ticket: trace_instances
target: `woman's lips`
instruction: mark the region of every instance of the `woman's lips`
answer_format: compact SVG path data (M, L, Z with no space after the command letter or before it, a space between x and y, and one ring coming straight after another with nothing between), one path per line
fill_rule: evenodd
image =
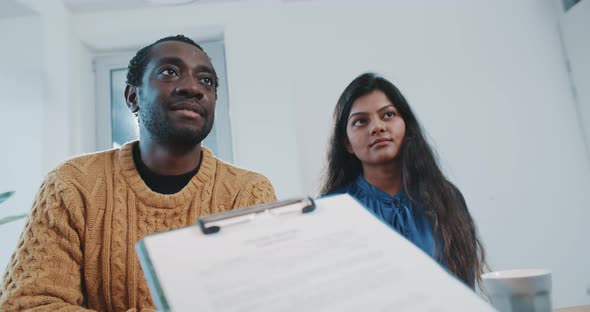
M377 139L372 142L371 141L370 147L381 146L381 145L385 145L392 141L391 139L383 138L379 138L381 139Z

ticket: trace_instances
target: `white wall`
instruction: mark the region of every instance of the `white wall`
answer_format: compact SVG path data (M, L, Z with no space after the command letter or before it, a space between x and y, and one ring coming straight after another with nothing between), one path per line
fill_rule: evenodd
M525 267L546 267L554 271L555 304L559 306L590 303L586 288L590 283L590 276L587 222L590 218L590 172L561 51L555 14L550 3L538 1L498 1L490 2L454 1L454 5L431 1L426 9L423 2L409 2L384 9L353 7L330 14L329 6L301 7L301 11L293 12L291 22L305 19L305 25L293 24L285 38L298 38L291 45L297 60L292 78L296 87L297 120L304 121L298 129L303 181L316 181L321 168L333 108L340 93L353 78L364 70L376 70L395 81L407 97L432 138L450 177L463 191L487 248L490 263L495 270ZM324 21L330 15L330 24Z
M146 44L166 35L182 33L192 37L200 38L225 36L229 101L234 145L235 163L240 166L258 171L268 176L273 183L280 198L298 196L303 192L296 140L296 124L291 85L285 63L289 61L284 51L271 34L280 34L279 28L284 24L276 14L282 8L271 4L261 6L245 4L234 3L221 5L209 5L165 8L78 15L73 16L73 27L76 36L87 46L96 51L119 50ZM164 16L175 16L165 22L166 28L159 21ZM105 24L104 20L113 21Z
M449 176L462 190L479 227L493 268L546 267L554 271L554 302L557 307L590 303L584 289L590 280L587 222L590 218L590 171L560 46L556 15L549 0L497 1L409 1L386 4L364 1L362 5L350 2L317 0L284 5L278 1L265 4L235 3L220 5L203 5L75 15L70 22L72 50L81 49L80 57L73 57L67 67L79 68L79 77L89 76L82 70L90 65L89 51L119 49L174 33L199 34L221 31L225 38L230 102L237 164L260 171L272 179L280 198L315 193L324 155L332 110L341 91L356 76L366 70L379 71L396 82L408 99L431 136ZM84 111L94 104L75 89L69 94ZM62 134L86 130L85 125L72 122ZM83 150L74 137L65 153L75 153ZM91 91L93 82L81 80L81 87Z
M586 148L590 154L590 37L587 32L590 28L590 1L581 1L561 16L561 22L564 46L570 64L571 70L570 74L575 87L575 91L578 108L579 117L581 121L586 141Z
M310 144L302 145L303 180L308 181L319 173L321 158L316 151L324 149L324 142L317 139L320 134L328 132L331 112L339 93L358 72L365 69L378 70L398 83L432 137L451 178L463 190L488 249L490 263L494 269L537 266L550 268L554 271L555 301L558 306L589 303L585 290L590 280L590 270L587 265L590 253L586 246L588 242L585 220L590 220L589 206L590 172L561 53L557 25L551 4L538 1L513 1L479 2L455 1L455 5L431 2L427 10L419 3L398 5L390 10L342 9L330 19L330 26L321 26L329 8L322 12L317 7L305 14L305 46L319 48L307 50L298 55L306 65L297 77L304 78L308 86L298 93L304 104L299 110L299 120L311 116L316 127L299 127L298 136L300 141L309 140ZM360 16L371 18L361 23L346 23ZM313 73L304 71L313 67Z
M121 39L127 34L185 30L193 32L200 27L223 26L226 41L229 88L237 164L263 171L274 183L280 197L315 192L323 161L332 110L341 91L357 75L366 70L379 71L399 84L431 135L450 177L464 192L488 249L490 263L494 269L525 267L547 267L554 271L556 306L589 303L585 288L590 281L590 270L586 265L590 252L586 246L584 220L590 220L589 204L590 171L577 121L559 40L556 15L549 1L509 1L479 2L457 0L443 3L432 1L358 5L333 1L252 7L240 4L96 14L77 16L74 23L80 37L95 46L108 46L107 34L118 33ZM161 23L155 22L162 16L174 16L163 31ZM102 20L114 21L106 26Z
M59 0L47 0L28 3L40 15L32 17L0 19L0 37L4 41L0 50L0 136L3 147L0 159L0 192L15 190L16 194L0 206L0 218L28 212L42 179L47 172L61 161L77 153L95 151L94 103L88 100L94 98L92 83L82 83L93 79L89 50L71 34L70 14ZM13 251L24 224L22 220L0 227L0 271L3 271Z
M41 18L37 17L7 18L0 19L0 38L2 38L2 49L0 49L0 138L1 145L0 160L0 193L8 191L16 191L15 195L0 205L0 219L6 216L25 213L30 209L32 201L43 176L43 156L44 152L42 143L44 111L42 69L43 42ZM23 227L24 221L20 221L0 228L0 271L3 271L12 251L16 245L16 241Z
M77 154L95 151L95 134L96 128L95 121L93 72L90 51L75 35L70 13L60 0L33 1L34 8L39 12L43 22L44 54L44 77L45 89L44 142L47 146L45 150L43 163L45 170L49 170L65 159Z

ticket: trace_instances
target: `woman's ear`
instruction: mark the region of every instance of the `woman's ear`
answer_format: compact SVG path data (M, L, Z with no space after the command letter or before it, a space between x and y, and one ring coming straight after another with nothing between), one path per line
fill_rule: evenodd
M130 111L137 116L137 114L139 110L139 106L137 102L138 94L138 90L136 86L133 86L128 84L125 89L125 91L124 96L125 94L126 103Z
M342 139L342 143L347 151L348 152L351 154L354 154L354 152L351 145L349 140L347 136L344 136Z

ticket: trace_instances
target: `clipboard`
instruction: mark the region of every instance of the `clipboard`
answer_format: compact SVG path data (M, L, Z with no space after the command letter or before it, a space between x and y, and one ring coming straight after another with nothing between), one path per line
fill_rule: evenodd
M316 207L314 200L310 197L299 198L252 206L202 217L198 219L196 223L204 234L211 234L219 232L223 226L227 226L252 221L259 214L264 213L279 216L288 213L293 213L300 212L301 214L305 214L314 211Z
M314 200L308 197L249 207L202 217L192 226L146 236L137 243L136 250L155 304L159 311L206 311L219 312L256 311L390 311L495 311L491 306L422 251L376 218L360 203L345 193Z
M315 210L316 206L314 200L310 197L303 197L257 205L233 210L201 217L195 223L199 228L202 234L208 235L220 232L222 227L234 225L252 221L260 214L269 214L279 217L282 215L295 213L306 214ZM149 253L146 246L146 238L150 236L162 234L163 233L154 233L147 236L136 244L136 251L152 296L155 304L159 311L172 311L168 302ZM177 230L167 231L170 232Z

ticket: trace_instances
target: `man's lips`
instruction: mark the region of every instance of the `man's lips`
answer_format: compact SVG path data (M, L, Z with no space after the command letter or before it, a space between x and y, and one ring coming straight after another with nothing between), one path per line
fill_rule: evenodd
M171 110L173 111L177 111L182 112L190 116L195 116L199 115L203 117L207 116L206 110L199 104L195 102L182 102L171 105Z
M174 110L174 112L181 114L185 117L187 117L193 119L197 118L202 117L199 113L196 112L191 110L182 109L180 110Z
M392 140L388 138L378 138L374 140L370 143L370 147L372 147L380 143L385 142L392 142Z

